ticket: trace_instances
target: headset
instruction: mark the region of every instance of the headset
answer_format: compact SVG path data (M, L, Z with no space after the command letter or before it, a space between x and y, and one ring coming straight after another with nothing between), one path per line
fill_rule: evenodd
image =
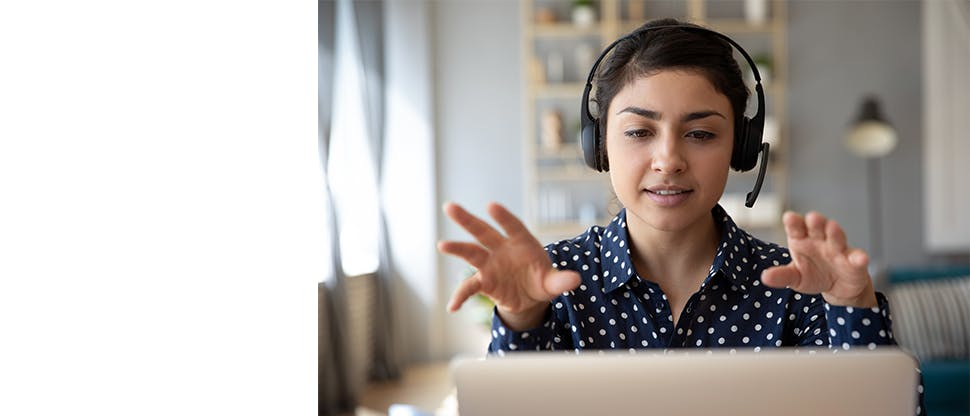
M763 184L769 152L769 144L762 141L765 118L765 98L759 71L749 54L737 43L727 36L715 31L701 27L682 25L662 25L650 27L641 28L616 40L606 47L593 64L588 76L582 98L580 118L581 122L581 144L586 165L599 172L609 171L605 153L602 150L599 122L589 111L589 96L592 89L592 81L600 63L615 46L621 42L654 30L676 28L713 35L729 43L741 54L751 68L756 82L755 89L758 101L757 113L752 118L742 115L739 125L735 126L735 141L730 166L738 172L750 171L757 163L759 154L763 153L754 189L746 195L745 205L750 208L755 202Z

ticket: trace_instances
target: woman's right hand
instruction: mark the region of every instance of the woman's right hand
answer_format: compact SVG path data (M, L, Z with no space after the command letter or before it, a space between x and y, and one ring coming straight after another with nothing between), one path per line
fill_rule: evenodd
M454 203L446 203L443 208L445 214L474 237L480 244L467 242L441 241L437 246L440 252L462 258L478 271L462 282L453 294L448 306L449 311L454 312L470 297L476 293L482 293L493 301L505 325L513 330L521 331L533 328L541 324L551 299L566 291L575 289L580 283L580 275L574 271L559 271L553 267L549 257L540 243L525 227L520 220L498 203L490 203L487 208L489 215L498 222L507 235L503 235L485 222Z

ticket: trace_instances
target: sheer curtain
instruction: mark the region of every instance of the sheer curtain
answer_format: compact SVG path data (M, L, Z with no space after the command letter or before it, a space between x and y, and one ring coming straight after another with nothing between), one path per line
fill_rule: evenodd
M399 346L391 288L400 277L396 269L388 231L386 205L381 187L389 154L385 153L385 87L383 33L383 2L375 1L319 0L320 77L319 81L320 145L321 160L327 175L332 263L331 275L320 284L320 413L327 414L352 410L364 381L399 377L403 350ZM363 338L374 342L364 350L372 352L362 359L348 342L360 328L352 327L351 308L361 309L361 305L350 303L352 288L367 287L370 295L364 306L368 336Z
M359 79L346 81L361 87L352 94L363 99L361 103L354 103L353 97L336 97L335 105L361 108L362 126L352 131L364 133L355 137L351 134L343 137L353 137L360 147L362 158L359 164L347 164L345 169L334 170L335 181L338 175L348 174L341 182L352 187L355 192L366 194L348 208L361 220L362 232L353 229L348 233L341 233L341 239L355 233L361 240L360 251L368 253L366 258L361 258L361 272L370 273L375 271L373 336L374 340L372 361L369 367L369 376L373 381L399 377L400 372L396 336L398 330L393 323L391 287L399 277L393 258L393 248L389 239L387 217L389 205L384 197L385 176L389 175L384 162L388 157L385 124L386 115L385 92L384 3L380 1L353 2L354 20L350 23L355 26L357 39L356 57L359 63ZM345 261L345 270L351 274Z
M355 404L354 394L347 383L346 336L346 317L342 294L344 277L340 264L340 247L335 227L337 223L332 201L327 172L331 126L331 118L335 72L335 15L336 7L334 1L320 0L318 6L318 106L319 131L318 143L327 189L325 193L327 211L321 214L327 218L329 261L323 281L319 283L318 292L319 311L318 334L318 413L325 415L335 414L352 410Z

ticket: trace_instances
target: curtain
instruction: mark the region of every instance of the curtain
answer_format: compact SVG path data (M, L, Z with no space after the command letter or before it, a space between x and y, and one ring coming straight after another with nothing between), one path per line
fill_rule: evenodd
M383 30L384 26L383 1L368 1L366 2L354 2L361 61L363 68L368 130L372 141L371 166L377 180L378 216L377 232L378 250L378 266L375 292L374 355L369 377L374 380L394 379L400 376L400 361L397 355L396 329L393 323L391 288L393 284L399 277L393 261L392 248L389 240L387 221L387 205L380 188L383 183L385 147L385 87Z
M369 380L396 379L400 374L399 350L392 311L391 286L398 277L393 263L380 189L384 141L384 92L383 1L356 2L349 0L319 0L319 79L320 155L327 177L331 251L333 263L331 278L320 285L320 413L329 414L352 411L362 386L358 372L363 371ZM376 241L376 284L372 300L373 356L366 360L366 369L355 368L348 342L349 334L359 329L347 327L350 321L347 299L349 277L345 268L348 253L367 264L370 256L343 251L341 233L365 234L362 238ZM378 202L373 226L341 231L340 215L345 215L358 208L371 209L368 203L334 200L347 196L347 188L368 193L369 188L360 183L373 184L373 194L365 196ZM354 62L349 68L343 58Z
M346 315L342 297L344 277L340 265L340 249L336 227L337 223L328 180L325 194L328 222L330 256L331 264L328 268L328 276L318 286L318 380L318 413L322 415L338 414L351 411L356 404L348 383L343 382L347 379ZM335 33L335 3L331 0L318 0L318 138L319 154L325 176L327 171L330 139L334 73Z
M347 0L352 9L354 31L362 78L360 80L363 103L364 139L369 142L363 148L367 152L365 165L353 167L359 170L367 169L366 176L374 178L374 198L377 202L375 235L377 256L376 282L373 303L374 307L373 336L375 340L368 373L371 380L383 380L397 378L400 373L400 365L397 356L396 330L393 324L391 286L399 277L392 260L392 250L387 231L387 205L382 197L381 187L384 171L382 162L385 156L385 131L384 127L385 113L384 34L383 1L352 2Z

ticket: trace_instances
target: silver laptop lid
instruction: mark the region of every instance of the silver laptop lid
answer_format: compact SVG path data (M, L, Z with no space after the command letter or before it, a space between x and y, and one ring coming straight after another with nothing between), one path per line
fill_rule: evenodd
M534 353L522 352L499 357L459 360L453 367L460 415L589 415L612 414L698 415L914 415L916 406L917 363L910 355L893 347L871 351L839 351L778 348L756 352L730 352L726 350L637 350L633 352Z

